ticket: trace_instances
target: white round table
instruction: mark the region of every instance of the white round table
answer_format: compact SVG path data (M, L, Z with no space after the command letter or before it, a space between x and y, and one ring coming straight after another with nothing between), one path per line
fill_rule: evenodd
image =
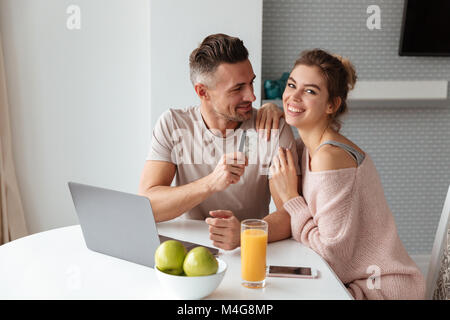
M155 274L154 269L91 251L87 248L79 224L31 235L0 246L0 299L175 299L161 287ZM207 299L247 299L251 300L280 299L352 299L351 295L326 262L316 252L291 239L268 244L267 253L267 265L309 266L317 269L319 275L317 279L267 278L265 289L249 289L240 285L240 248L230 251L220 250L219 257L228 263L228 269L222 283ZM158 223L158 229L160 234L197 243L211 247L207 224L203 221L177 219L169 222Z

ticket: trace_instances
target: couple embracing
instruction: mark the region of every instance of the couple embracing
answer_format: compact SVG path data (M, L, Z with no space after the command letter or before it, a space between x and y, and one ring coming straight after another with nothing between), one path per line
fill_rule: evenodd
M268 242L273 242L291 237L314 250L325 259L355 299L424 299L425 283L422 274L407 253L398 235L393 215L389 209L375 165L369 155L339 132L341 127L340 116L347 111L347 95L356 82L356 71L348 60L319 49L304 51L295 62L283 94L283 112L274 104L267 104L257 110L251 105L256 99L253 86L255 75L242 40L222 34L209 35L191 54L189 60L191 81L201 105L182 109L169 109L159 119L153 131L151 147L141 177L139 193L150 199L156 221L167 221L183 215L191 219L204 219L209 226L210 236L214 246L228 251L240 246L240 221L251 218L265 219L269 226ZM250 139L249 153L238 152L235 148L244 133L258 130L258 134ZM367 286L368 268L376 266L380 272L379 286L375 288ZM271 196L277 209L274 213L268 213ZM298 131L300 138L295 142L291 126ZM175 186L170 185L175 177Z

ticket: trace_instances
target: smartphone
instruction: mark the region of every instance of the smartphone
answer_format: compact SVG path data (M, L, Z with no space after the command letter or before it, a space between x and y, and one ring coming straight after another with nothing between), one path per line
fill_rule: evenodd
M316 278L317 276L317 270L309 267L286 266L278 266L270 265L269 268L268 276L271 277L275 277L298 278Z

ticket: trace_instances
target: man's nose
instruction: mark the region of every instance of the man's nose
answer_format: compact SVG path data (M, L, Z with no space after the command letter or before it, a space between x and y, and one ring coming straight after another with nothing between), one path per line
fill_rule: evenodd
M249 101L254 102L256 99L256 97L253 90L253 87L248 87L245 92L244 100L247 101Z

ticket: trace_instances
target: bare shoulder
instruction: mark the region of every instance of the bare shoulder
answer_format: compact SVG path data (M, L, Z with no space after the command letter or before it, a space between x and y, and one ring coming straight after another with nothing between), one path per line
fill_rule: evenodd
M335 170L349 168L356 168L357 164L356 160L347 152L341 148L330 145L324 145L317 151L311 159L311 171L322 171Z

